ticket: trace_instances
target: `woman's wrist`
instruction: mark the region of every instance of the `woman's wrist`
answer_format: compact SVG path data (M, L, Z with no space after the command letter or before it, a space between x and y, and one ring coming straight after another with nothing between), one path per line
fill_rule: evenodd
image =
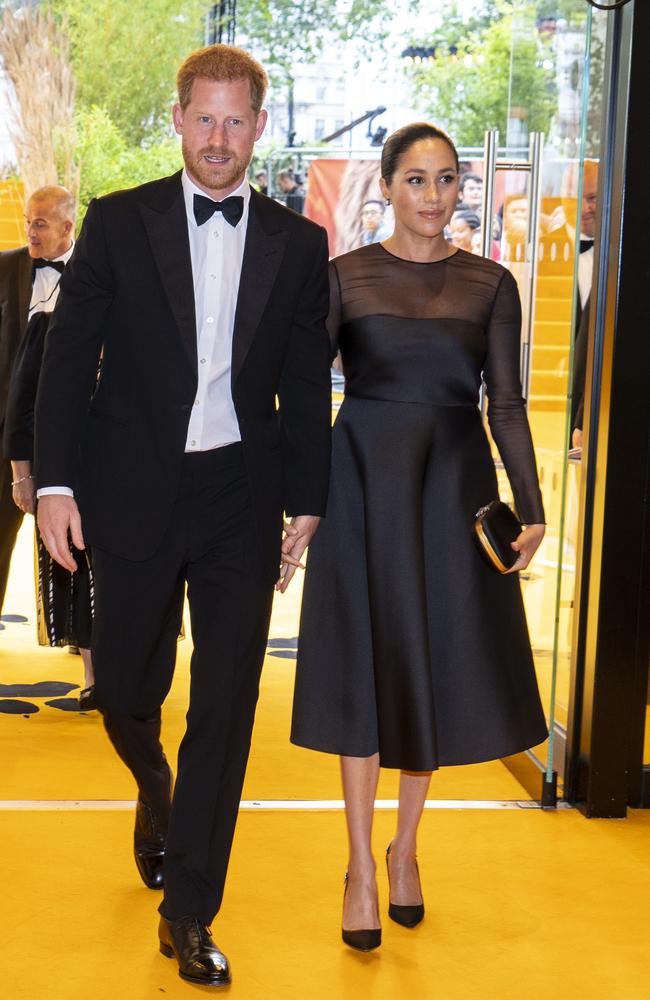
M35 479L31 473L20 477L12 481L11 486L15 487L27 481Z

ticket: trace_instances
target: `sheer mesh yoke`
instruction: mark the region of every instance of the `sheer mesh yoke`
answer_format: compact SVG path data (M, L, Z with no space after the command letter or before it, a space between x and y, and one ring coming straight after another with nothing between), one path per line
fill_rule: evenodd
M525 523L542 523L544 516L533 448L519 377L521 312L518 290L512 275L498 263L459 250L446 260L425 264L399 259L376 243L343 256L330 263L331 304L328 322L333 354L340 350L346 381L346 396L394 402L476 407L482 378L487 383L489 425L510 481L519 515Z

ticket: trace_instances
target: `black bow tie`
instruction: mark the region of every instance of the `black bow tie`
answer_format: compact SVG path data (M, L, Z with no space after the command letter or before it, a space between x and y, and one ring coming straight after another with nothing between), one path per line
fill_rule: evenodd
M198 226L206 222L216 211L221 211L225 219L231 226L235 227L243 216L243 196L230 196L220 202L194 193L193 206L195 219Z
M591 249L594 245L594 238L588 239L580 238L580 244L579 251L581 254Z
M61 274L64 272L65 264L62 260L50 260L43 258L35 258L33 261L33 266L34 270L49 267L54 269Z

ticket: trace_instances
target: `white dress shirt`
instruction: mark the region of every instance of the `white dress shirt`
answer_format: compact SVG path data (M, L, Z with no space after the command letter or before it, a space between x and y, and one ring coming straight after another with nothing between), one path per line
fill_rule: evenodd
M206 197L183 169L182 182L187 216L195 302L198 372L198 387L189 422L185 452L206 451L239 441L241 437L231 392L232 347L235 315L244 250L250 198L250 186L246 178L232 194L243 197L243 215L234 228L219 211L199 227L195 221L193 206L194 193Z
M61 275L55 268L42 267L35 270L28 316L28 320L38 312L52 313L57 300ZM52 259L67 264L72 254L74 246L74 241L68 250L63 255Z
M594 255L594 248L593 245L588 249L579 254L578 269L578 289L582 308L584 308L591 291L592 286ZM593 237L588 237L580 233L580 239L584 240L588 239L593 241Z

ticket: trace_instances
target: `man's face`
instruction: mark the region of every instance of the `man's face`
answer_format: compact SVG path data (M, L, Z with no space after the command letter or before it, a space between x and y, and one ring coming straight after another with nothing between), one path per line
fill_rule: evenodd
M37 198L32 197L28 200L25 216L25 221L29 255L34 259L38 258L55 259L61 256L70 248L72 237L73 222L63 219L60 213L57 201L49 197Z
M471 180L467 180L463 188L462 197L463 201L473 210L481 207L483 196L483 187L482 182L478 182Z
M383 214L379 206L375 204L367 204L362 207L361 220L363 229L368 232L375 232L378 228L382 221Z
M580 228L581 232L589 238L593 238L595 233L597 202L597 185L598 179L596 173L586 173L583 180L582 201Z
M250 84L248 79L232 81L214 81L199 77L193 83L190 101L184 112L177 103L172 111L176 132L182 136L182 152L187 171L196 184L208 194L222 198L237 188L244 178L252 156L254 143L262 135L267 119L266 111L255 112L251 106Z
M284 193L290 193L296 186L295 182L290 178L284 177L278 178L278 183L280 190Z

